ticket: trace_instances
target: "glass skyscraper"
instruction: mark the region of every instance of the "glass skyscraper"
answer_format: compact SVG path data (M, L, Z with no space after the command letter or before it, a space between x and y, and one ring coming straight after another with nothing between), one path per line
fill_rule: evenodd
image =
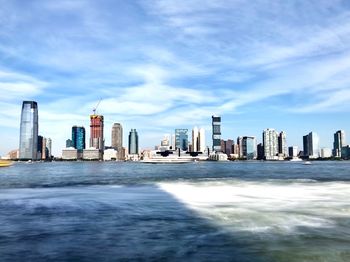
M21 114L20 133L19 158L19 159L26 160L37 160L38 136L38 109L37 102L33 101L23 101Z
M342 146L343 148L346 144L345 137L345 131L341 130L338 130L334 135L333 152L333 156L338 157L342 157Z
M242 140L242 149L243 153L242 154L244 158L248 160L252 160L257 158L257 148L256 139L255 137L251 137L245 136Z
M136 129L131 129L130 133L129 134L129 150L129 154L134 154L134 155L138 154L139 149L138 144L138 135Z
M188 150L188 129L175 129L175 149L176 149L180 148L181 150L186 151Z
M85 129L84 127L74 126L72 128L72 144L74 148L78 150L78 152L82 152L85 148L86 147L85 142Z

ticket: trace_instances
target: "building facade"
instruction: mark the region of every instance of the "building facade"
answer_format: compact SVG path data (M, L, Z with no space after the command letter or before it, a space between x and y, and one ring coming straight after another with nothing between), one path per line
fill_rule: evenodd
M138 135L136 129L131 129L130 133L129 134L129 138L128 142L129 148L128 146L129 155L138 155L139 151L139 144Z
M252 160L257 158L257 147L256 138L254 137L248 136L244 136L242 139L242 157L248 160Z
M289 153L290 154L288 154L290 158L294 158L298 157L298 147L296 146L290 146L288 149Z
M205 130L204 128L200 128L199 131L199 140L198 145L199 143L199 150L197 151L204 153L205 153L206 149L206 145Z
M317 134L315 132L311 132L307 135L303 136L303 143L304 157L311 158L315 159L320 157L319 138Z
M38 136L38 109L37 102L33 101L23 101L21 114L20 133L19 157L19 159L26 160L37 160Z
M74 126L72 128L72 147L74 147L76 149L81 153L86 147L85 140L86 142L86 134L85 129L84 127Z
M191 150L192 152L196 152L200 151L199 148L199 131L197 127L194 127L192 130L192 145L191 143L192 147Z
M104 149L104 117L101 115L97 115L93 114L95 115L90 115L90 147L100 150L102 153Z
M187 151L188 149L188 129L175 129L175 149L181 149L179 150Z
M339 130L334 134L333 151L333 156L341 158L342 156L342 146L343 148L346 144L345 130Z
M121 124L119 123L114 123L112 127L111 140L111 146L117 150L118 151L122 149L123 145L123 128Z
M263 133L263 138L264 154L264 158L267 160L274 160L278 158L277 156L278 154L278 133L273 129L267 128L269 129L264 130Z
M217 152L221 152L221 117L219 116L212 116L212 140L213 144L212 146L212 150Z
M278 140L278 154L284 156L282 157L287 157L288 155L288 150L286 134L284 131L282 131L279 133Z

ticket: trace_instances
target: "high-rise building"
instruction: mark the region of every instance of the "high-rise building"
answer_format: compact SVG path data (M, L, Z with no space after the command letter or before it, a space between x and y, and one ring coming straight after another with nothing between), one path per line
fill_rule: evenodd
M303 136L303 143L304 157L313 158L319 158L320 156L319 138L317 134L315 132L311 132L307 135Z
M310 132L308 136L309 148L309 158L319 158L320 156L319 138L317 134L314 132Z
M252 160L257 158L257 148L256 139L255 137L245 136L242 139L242 157L248 160Z
M42 160L46 160L47 158L48 153L47 144L46 146L47 142L47 139L44 137L43 136L42 143L41 154L41 158Z
M46 145L48 151L47 158L50 159L51 159L52 155L52 142L51 138L47 138Z
M267 160L272 160L277 159L278 149L278 133L273 129L267 128L269 129L264 130L263 133L263 138L264 154L264 158Z
M119 123L114 123L112 127L111 142L111 146L118 151L118 152L122 150L123 144L123 129L121 124Z
M292 158L296 158L298 155L298 147L296 146L290 146L289 149L289 157Z
M179 149L179 148L184 151L187 151L188 149L188 129L175 129L175 149Z
M198 145L199 143L199 147L198 151L204 153L205 153L206 149L205 134L205 130L204 128L200 128L199 133L199 137L198 135L199 140Z
M198 152L199 150L199 131L197 127L195 126L192 130L192 150L190 151L194 152Z
M102 115L98 115L95 114L91 115L90 116L90 147L92 147L101 151L99 152L103 152L104 148L104 134L103 136L104 130L104 118Z
M45 144L43 143L44 139L42 135L41 137L39 134L38 138L37 151L37 158L35 158L39 160L42 159L43 145Z
M280 154L284 156L285 157L289 156L288 155L288 149L287 144L286 133L283 131L282 130L279 134L278 139L278 154Z
M71 139L67 139L66 142L66 148L74 147L73 142Z
M19 157L19 159L26 160L37 160L38 136L38 109L37 102L33 101L23 101L21 114L20 133Z
M242 143L243 137L238 137L237 140L237 150L238 148L237 152L238 151L237 153L239 158L243 158L243 152Z
M304 135L306 136L303 136L303 155L304 157L308 157L309 155L309 140L308 135Z
M343 148L346 144L345 130L338 130L334 135L333 152L333 156L336 157L342 157L342 146Z
M131 129L130 133L129 134L129 140L128 142L129 146L128 150L130 155L138 155L139 151L138 140L138 135L136 129Z
M213 143L212 150L217 152L221 152L221 117L219 116L212 116L212 139Z
M264 158L264 148L262 143L259 143L257 146L257 160L263 160Z
M85 142L86 138L85 140L86 133L85 135L85 129L84 127L74 126L72 128L72 147L73 147L78 150L79 153L83 152L83 151L86 147Z

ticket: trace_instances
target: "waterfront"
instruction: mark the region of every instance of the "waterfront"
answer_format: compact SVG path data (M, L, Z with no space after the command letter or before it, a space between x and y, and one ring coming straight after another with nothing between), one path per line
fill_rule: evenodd
M114 261L118 260L185 261L350 261L350 205L349 196L350 188L349 161L334 162L314 162L307 167L301 163L279 162L200 162L176 165L150 165L138 163L110 162L76 162L17 164L0 170L0 258L5 261Z

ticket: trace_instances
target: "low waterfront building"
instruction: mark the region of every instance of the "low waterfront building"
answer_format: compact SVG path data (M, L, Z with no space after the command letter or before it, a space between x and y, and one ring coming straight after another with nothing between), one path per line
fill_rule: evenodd
M72 147L68 147L70 148L66 148L62 150L62 159L65 160L77 160L78 158L78 153L77 149L76 149Z
M89 147L91 148L85 149L83 151L83 160L98 160L102 159L102 154L100 150L100 149L92 147Z
M290 146L288 149L289 153L289 157L291 158L295 158L298 157L298 147L296 146Z
M116 161L118 158L118 154L117 150L116 150L112 148L108 149L106 149L104 150L103 159L105 161Z

